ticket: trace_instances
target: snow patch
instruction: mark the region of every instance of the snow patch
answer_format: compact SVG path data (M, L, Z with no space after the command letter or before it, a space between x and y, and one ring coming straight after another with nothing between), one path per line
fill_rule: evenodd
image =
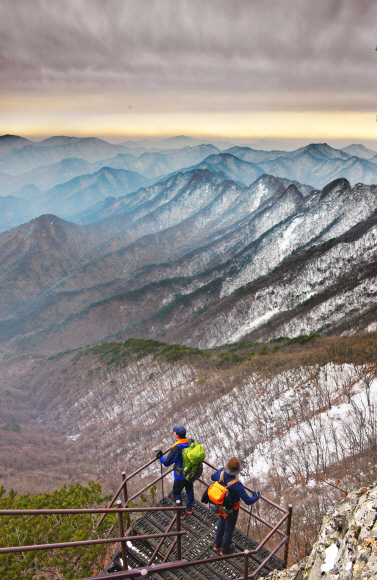
M322 564L321 572L328 572L332 570L335 564L336 558L338 554L339 550L335 543L331 545L325 551L326 556L325 557L325 561L323 565Z
M77 433L79 434L76 434L69 436L68 437L69 440L76 441L81 435L81 433Z
M279 249L282 251L286 251L291 241L292 236L295 229L300 225L303 220L303 218L295 218L283 233L283 237L282 240L279 245Z
M248 332L267 321L280 311L278 309L274 309L262 315L250 322L250 321L246 322L237 328L237 330L228 338L228 342L235 342L238 340Z

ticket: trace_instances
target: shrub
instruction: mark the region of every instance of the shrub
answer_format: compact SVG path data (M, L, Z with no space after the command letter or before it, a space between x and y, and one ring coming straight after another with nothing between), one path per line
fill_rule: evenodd
M31 580L41 577L43 573L48 577L57 576L56 570L67 580L89 576L102 570L106 551L105 545L94 545L50 551L26 552L22 554L0 554L0 580L12 580L16 578ZM91 514L79 514L81 515L29 516L18 517L8 516L0 517L0 547L35 544L68 542L98 538L105 534L96 528L97 519ZM12 488L7 495L4 487L0 486L0 509L36 509L85 508L96 507L109 500L110 496L101 497L101 486L90 481L87 487L77 484L62 488L53 492L34 496L26 494L16 498L17 494ZM101 527L102 531L117 521L113 514L109 514Z
M1 429L5 431L10 431L19 433L21 432L21 428L20 425L14 422L9 422L2 426Z
M313 333L309 335L300 335L296 337L289 339L287 344L293 344L297 343L299 344L303 344L310 341L313 341L320 335L316 333Z

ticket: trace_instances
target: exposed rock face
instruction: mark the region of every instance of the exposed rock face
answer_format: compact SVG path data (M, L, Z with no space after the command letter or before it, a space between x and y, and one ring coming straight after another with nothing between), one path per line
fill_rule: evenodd
M318 539L308 559L286 571L271 573L268 578L272 580L371 580L377 578L377 481L369 488L362 488L358 491L350 493L336 508L329 512L325 519Z

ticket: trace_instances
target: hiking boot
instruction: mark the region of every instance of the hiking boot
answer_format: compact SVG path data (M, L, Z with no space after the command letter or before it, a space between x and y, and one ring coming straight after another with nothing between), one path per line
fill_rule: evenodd
M180 515L180 519L183 520L185 519L187 515L187 511L186 510L184 511L182 510Z
M227 551L224 551L222 548L219 554L223 556L226 555L233 553L235 550L235 544L233 543L231 543Z
M221 546L216 546L218 545L214 544L213 549L214 551L219 553L221 549Z
M186 509L186 514L188 515L192 515L193 512L192 509Z

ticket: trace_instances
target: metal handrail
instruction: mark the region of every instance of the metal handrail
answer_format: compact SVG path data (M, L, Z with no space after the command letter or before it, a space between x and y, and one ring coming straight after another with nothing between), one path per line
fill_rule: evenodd
M284 515L278 523L274 525L240 505L241 510L251 515L256 520L270 528L270 532L263 539L255 550L250 551L250 554L254 554L276 533L283 537L279 545L279 549L285 542L286 550L285 548L284 559L285 567L287 567L288 557L288 548L290 533L292 510L291 504L286 510L265 496L261 495L260 498L268 504L282 512ZM173 469L173 467L147 485L140 491L128 498L127 487L127 482L154 463L159 460L155 458L126 477L125 471L122 475L122 483L114 496L110 505L115 501L123 489L126 501L126 505L132 500L139 496L140 494L159 481L164 479ZM215 471L219 469L204 459L203 463ZM287 532L285 533L279 529L282 524L287 520ZM99 526L107 515L105 513L101 518L97 525ZM209 485L205 480L199 478L200 482L208 487ZM249 492L254 492L248 486L244 485L244 488ZM165 456L172 447L163 452ZM272 553L268 557L269 560L273 555Z
M50 544L46 544L22 546L4 548L0 548L0 554L5 553L22 552L65 548L99 544L122 542L126 539L134 541L135 540L140 540L174 536L182 536L188 532L182 531L178 531L176 532L160 533L135 536L125 536L114 538L105 538L101 539L71 542Z
M145 469L154 463L157 459L156 456L155 458L144 465L126 477L126 481L128 481ZM169 447L169 448L164 451L163 450L163 455L164 455L169 452L172 448L172 446Z
M122 483L118 488L110 502L109 507L113 505L119 496L122 490L126 489L127 482L137 475L142 471L154 463L157 459L156 457L152 460L151 460L135 471L128 476L122 477ZM104 520L106 515L102 516L97 524L98 528ZM163 452L164 455L170 451L171 447ZM163 479L167 474L166 472L162 477ZM126 499L127 503L132 499ZM146 489L151 486L147 486ZM154 484L149 484L152 485Z
M287 540L282 540L275 549L271 552L270 553L261 564L248 578L254 578L265 565L278 551L284 544Z
M96 527L101 524L108 513L118 513L120 537L114 538L82 541L57 544L49 544L4 548L0 548L0 553L23 552L36 550L57 549L68 547L120 542L122 549L124 571L110 574L114 580L119 580L139 576L146 577L153 572L173 570L210 563L242 556L244 557L244 576L235 580L246 580L250 578L254 578L265 565L278 551L285 544L284 562L287 567L288 549L292 512L292 505L287 510L261 495L262 500L285 514L275 526L241 506L242 510L250 514L258 521L269 527L270 531L254 550L191 561L182 560L180 550L182 536L188 532L180 532L180 525L179 510L185 510L184 506L175 505L174 507L121 507L121 501L117 500L118 508L111 508L123 489L126 506L134 499L153 485L171 473L173 467L147 485L140 491L128 498L127 487L127 482L157 461L156 457L126 477L125 471L122 475L122 482L107 508L79 509L21 510L0 510L0 515L14 516L29 515L62 515L95 513L103 514ZM176 513L168 527L165 533L129 536L130 527L124 533L122 515L132 513L152 512L155 511L175 511ZM127 570L126 540L132 541L153 539L154 538L161 538L147 566L143 570L139 569ZM248 576L248 564L249 554L256 554L276 532L284 537L275 548L252 574ZM175 537L162 563L151 566L166 537ZM175 546L177 546L177 562L166 562ZM278 528L287 520L287 532L285 533ZM217 472L217 468L205 460L204 464ZM99 580L103 577L96 576L86 580ZM170 531L175 521L177 532ZM200 478L200 482L208 487L207 482ZM247 491L252 492L249 487L244 486ZM164 455L171 449L169 448Z
M151 573L155 573L201 565L214 562L231 559L244 556L246 552L237 552L239 553L228 554L224 556L217 556L213 558L208 558L192 561L188 561L184 559L179 561L163 563L164 564L156 564L152 566L145 566L143 569ZM120 580L140 576L142 569L138 567L137 569L133 569L122 572L117 572L111 573L111 580ZM96 577L83 578L79 580L103 580L103 576L94 576Z
M163 563L167 562L172 552L176 546L177 544L177 540L176 537L173 541L171 546L170 547L163 560Z
M119 496L127 483L127 482L147 468L155 462L158 458L154 458L132 473L124 478L121 484L115 493L109 505L110 508ZM127 499L127 504L150 487L167 476L173 469L173 467L144 487L143 489ZM283 508L265 496L261 495L259 498L284 513L288 513L289 510ZM272 528L273 526L255 514L252 514L253 517L268 527ZM218 468L205 460L202 462L215 471L219 469ZM102 523L106 516L102 516L97 525L98 526ZM252 492L251 488L245 485L243 486L247 491ZM173 447L170 447L163 452L164 455L170 451ZM209 485L201 479L199 480L206 485ZM247 511L243 506L239 506L245 511Z
M260 548L264 546L266 542L267 542L282 524L288 518L289 514L287 512L279 522L269 533L258 545L257 548L254 549L249 553L253 554L258 552ZM287 535L284 540L285 542L288 538L288 537Z
M160 549L164 541L164 538L161 538L161 540L158 544L154 552L148 562L148 566L150 566ZM166 531L167 533L170 532L171 528L172 528L176 521L176 516L174 516L171 522L167 528Z
M9 515L13 516L20 515L59 515L57 514L66 515L82 514L95 513L126 513L139 512L166 511L184 510L185 506L168 506L166 507L147 507L115 508L71 509L52 509L30 510L0 510L0 515Z
M173 471L174 467L171 467L169 470L162 475L157 478L144 487L143 489L136 493L127 500L127 504L140 495L153 485L164 478L165 477L170 473Z
M109 505L110 508L114 503L124 488L124 485L134 477L140 473L155 462L158 458L154 458L135 471L129 475L125 477L121 484L115 493ZM145 491L155 483L156 483L168 475L173 469L173 467L161 476L146 486L139 492L127 500L127 503ZM286 513L290 510L286 510L265 496L261 495L260 498L268 504L284 513ZM205 460L202 462L212 469L216 470L217 472L218 468ZM253 514L252 515L262 523L270 526L269 524L260 518L259 518ZM243 486L247 491L252 492L251 488L245 485ZM163 452L164 455L170 451L173 447L169 447L168 449ZM104 518L101 518L98 523L98 527L101 524ZM204 481L201 482L205 483Z

